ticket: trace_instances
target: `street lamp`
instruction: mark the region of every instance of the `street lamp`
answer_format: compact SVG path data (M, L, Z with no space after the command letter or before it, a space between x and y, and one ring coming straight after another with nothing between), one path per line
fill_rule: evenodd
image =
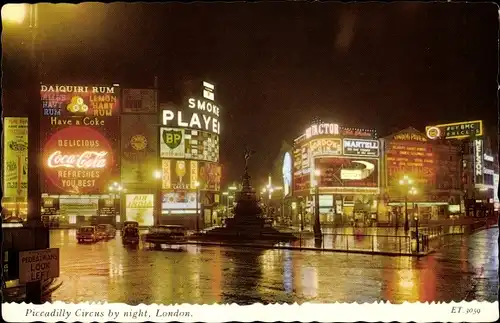
M199 231L199 216L200 218L199 211L199 204L198 206L199 200L199 190L200 184L197 180L195 183L196 191L196 200L195 198L196 204L196 218L195 225L196 231Z
M418 254L420 248L419 239L419 232L418 223L419 219L418 218L418 214L415 214L414 217L416 229L415 233L416 237L416 250Z
M156 225L160 225L161 212L162 208L161 187L162 171L160 170L157 170L153 171L153 178L155 179L156 185L156 189L155 191L156 195L155 202L156 200L155 207L155 212L156 216L155 217L155 221Z
M21 24L24 20L26 16L27 11L26 4L6 4L6 5L2 7L1 12L2 21L5 22L10 22L12 23Z
M406 234L409 230L408 210L407 205L408 200L409 186L413 184L413 180L406 175L404 175L402 179L399 182L400 185L404 187L404 191L405 211L405 219L404 228Z
M320 170L316 169L314 173L315 178L314 179L312 183L314 187L315 202L314 213L314 225L313 229L314 233L316 239L322 239L322 234L320 221L319 202L319 178L321 174Z
M113 184L108 187L109 192L113 194L113 201L115 221L116 221L117 213L117 208L116 204L117 196L118 194L120 197L120 202L121 200L121 193L125 190L122 185L116 182L113 183Z

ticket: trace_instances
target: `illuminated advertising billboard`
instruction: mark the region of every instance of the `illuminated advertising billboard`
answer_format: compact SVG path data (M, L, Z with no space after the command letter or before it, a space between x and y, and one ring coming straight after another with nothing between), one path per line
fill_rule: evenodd
M154 222L154 194L126 194L126 202L125 206L126 218L127 221L135 221L139 223L139 226L153 226Z
M156 180L152 175L158 167L157 164L157 128L150 126L155 123L157 119L155 115L121 115L121 180L125 187L151 187Z
M198 180L200 184L199 190L220 191L221 173L221 165L217 163L205 162L198 162Z
M115 84L110 86L80 85L54 85L42 84L40 88L41 104L40 143L43 150L44 168L42 182L44 193L103 193L107 191L107 181L111 177L118 177L120 160L113 157L115 152L119 151L120 133L120 87Z
M391 186L398 186L401 178L406 175L413 179L417 185L435 185L436 179L436 163L431 144L417 140L412 141L406 140L391 140L387 142L386 153L386 168L388 184Z
M160 108L162 110L161 119L162 125L169 127L186 128L205 131L218 135L220 134L220 107L215 101L215 93L214 95L215 86L207 82L203 82L203 89L201 97L188 97L180 109L167 105L161 105Z
M374 129L369 129L350 127L346 127L340 126L339 129L339 134L344 137L353 137L360 138L373 139L377 139L377 131Z
M160 130L160 158L175 158L201 160L215 162L219 162L219 136L209 132L191 129L173 128L168 128L162 127Z
M311 157L323 156L342 155L342 140L339 138L326 138L324 139L319 139L311 140L309 144L310 151Z
M483 127L482 120L478 120L474 121L460 122L454 123L444 124L429 126L426 127L426 134L429 139L456 139L473 138L482 136L483 132Z
M122 95L123 103L122 109L122 113L152 114L157 112L158 103L157 94L157 90L151 89L123 89Z
M62 85L48 85L42 84L40 91L42 106L42 116L49 119L50 125L69 126L73 125L92 126L98 125L105 126L102 118L115 116L119 114L119 107L120 89L118 85L106 86L84 86Z
M473 144L474 150L474 172L475 184L483 184L484 180L484 167L483 156L484 152L483 145L483 140L481 139L476 139Z
M294 170L294 174L297 174L302 172L302 170L307 169L310 167L310 163L309 148L308 144L297 147L293 149L295 150L293 152L294 156L294 161L293 166Z
M198 161L180 160L172 160L162 159L162 189L168 190L171 189L177 190L179 189L188 190L192 190L196 189L196 182L199 181L198 176Z
M3 197L27 197L28 175L28 118L8 117L4 117L4 124L3 169Z
M379 155L379 140L369 140L359 139L343 138L343 154L347 156L357 156L378 157Z
M338 124L330 123L321 123L317 124L314 124L307 128L305 132L305 135L307 139L308 139L315 136L328 135L338 135L339 133L339 128Z
M354 188L363 187L374 188L378 187L379 175L378 166L378 159L358 158L333 157L331 158L317 158L315 161L315 169L320 169L319 187L350 187Z
M180 191L176 191L164 192L162 195L162 210L173 210L192 209L196 209L196 192L191 192L179 190ZM197 202L200 208L200 201Z
M292 175L293 171L292 166L292 160L291 156L289 152L286 152L283 157L282 169L283 187L283 192L285 197L291 194L292 180Z
M304 174L300 174L298 175L294 174L293 179L293 187L295 192L296 192L309 189L311 184L310 177L310 173L306 173Z
M108 182L115 173L117 168L114 156L114 152L108 140L99 132L93 128L87 127L67 127L54 133L45 144L42 152L44 181L42 183L45 193L69 193L78 194L99 193L107 190Z

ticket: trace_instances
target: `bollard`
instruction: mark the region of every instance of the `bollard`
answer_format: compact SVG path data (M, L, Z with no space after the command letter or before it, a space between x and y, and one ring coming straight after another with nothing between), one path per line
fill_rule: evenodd
M346 237L346 244L347 252L349 250L348 245L348 236L344 236Z
M372 234L371 238L372 246L372 252L374 252L374 238Z
M398 237L399 243L399 253L401 253L401 237Z

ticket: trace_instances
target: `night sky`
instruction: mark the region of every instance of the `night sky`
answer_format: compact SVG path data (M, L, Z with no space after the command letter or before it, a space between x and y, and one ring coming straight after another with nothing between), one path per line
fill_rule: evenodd
M261 179L266 175L278 153L282 140L290 141L300 135L314 116L346 126L363 126L377 129L382 136L410 126L423 130L426 124L483 119L491 134L495 135L497 121L498 29L498 7L492 3L477 4L455 3L361 3L357 4L280 2L268 3L122 4L42 5L40 9L40 44L45 83L119 83L124 87L152 87L155 74L159 79L161 101L168 101L181 90L183 79L208 79L216 84L216 99L222 107L221 160L226 168L224 181L239 179L243 166L242 152L246 143L256 151L251 168L253 177ZM25 35L20 27L11 27L3 33L3 88L8 89L22 89L25 83L26 55L20 43Z

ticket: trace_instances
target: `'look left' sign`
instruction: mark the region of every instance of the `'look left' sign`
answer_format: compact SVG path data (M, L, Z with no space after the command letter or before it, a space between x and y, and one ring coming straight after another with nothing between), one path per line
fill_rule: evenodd
M49 249L34 250L28 251L23 251L19 253L19 277L20 283L24 283L43 280L50 278L54 278L59 276L59 248L51 248Z

